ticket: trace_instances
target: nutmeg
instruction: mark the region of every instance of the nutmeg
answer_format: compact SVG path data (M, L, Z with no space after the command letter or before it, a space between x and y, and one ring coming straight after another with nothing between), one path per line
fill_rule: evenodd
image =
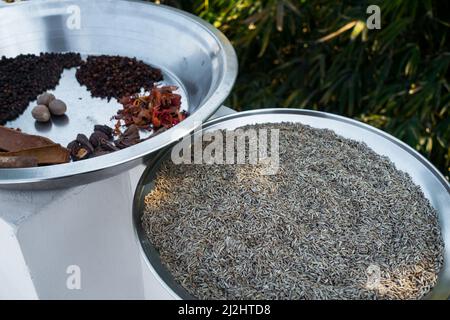
M55 100L55 96L53 94L49 93L46 92L38 96L37 101L38 105L44 105L49 106L50 103L54 100Z
M50 112L47 106L45 105L38 105L32 109L32 116L36 121L41 122L47 122L50 120L51 116Z
M59 116L64 115L67 110L67 106L66 105L62 100L56 99L52 101L51 101L49 105L49 109L52 114L55 115Z

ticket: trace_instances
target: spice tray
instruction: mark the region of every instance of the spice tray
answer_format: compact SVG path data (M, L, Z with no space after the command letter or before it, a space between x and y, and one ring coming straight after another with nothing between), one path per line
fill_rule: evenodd
M46 167L0 170L0 188L37 190L81 185L116 175L144 162L146 156L176 141L190 132L214 113L228 96L233 86L237 73L237 59L233 48L224 35L203 20L179 10L142 1L110 0L91 1L87 0L44 0L21 2L0 6L0 57L15 57L22 54L38 54L42 52L76 52L85 57L89 55L117 55L136 58L162 70L164 78L163 84L175 85L179 88L177 92L182 96L182 109L188 111L189 117L177 126L134 146L121 151L88 160ZM41 135L65 146L80 133L89 135L96 124L113 125L112 118L120 107L118 101L92 98L86 87L79 84L75 76L75 69L64 70L58 86L51 92L66 103L68 108L66 115L52 119L50 123L38 123L32 118L31 111L36 102L32 101L21 117L7 123L6 127L19 128L25 133Z
M212 120L203 125L203 132L226 129L230 130L247 125L267 123L296 122L316 128L323 129L329 129L344 137L365 143L378 154L388 157L398 169L408 173L416 184L420 186L424 194L438 213L438 217L445 246L444 263L436 285L426 298L433 299L448 299L450 295L450 185L442 175L426 159L413 149L401 141L382 131L360 122L333 114L309 110L289 109L263 109L259 110L237 113ZM136 234L141 245L141 252L150 271L163 287L167 289L173 297L187 299L193 298L186 290L176 283L170 273L162 264L157 251L151 244L142 227L141 220L144 210L145 196L154 188L154 180L161 162L170 156L170 149L159 152L142 176L135 193L133 212L133 217Z

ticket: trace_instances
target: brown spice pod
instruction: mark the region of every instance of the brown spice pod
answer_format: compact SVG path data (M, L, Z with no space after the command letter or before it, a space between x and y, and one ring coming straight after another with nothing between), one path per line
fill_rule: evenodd
M69 162L70 158L70 154L69 150L65 148L58 144L53 144L53 145L35 148L26 149L14 152L8 152L0 153L0 157L32 157L36 158L39 165L49 165L65 163Z
M0 126L0 150L8 152L16 152L27 149L42 147L47 146L54 145L55 143L49 139L44 137L26 134L16 130Z

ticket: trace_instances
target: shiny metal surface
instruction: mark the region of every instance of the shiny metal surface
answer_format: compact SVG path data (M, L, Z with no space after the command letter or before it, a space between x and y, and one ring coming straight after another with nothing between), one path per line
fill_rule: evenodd
M234 114L219 118L206 123L202 128L206 131L221 129L233 129L246 125L260 123L298 122L314 127L330 129L342 136L351 139L364 142L378 154L386 156L393 161L398 169L408 173L416 184L420 186L423 192L438 213L441 230L445 244L444 265L439 276L438 282L427 298L432 299L448 299L450 295L450 185L437 169L422 156L406 144L386 133L363 123L337 115L309 110L289 109L264 109ZM146 236L141 224L141 219L144 208L144 197L154 187L154 180L160 164L171 153L166 150L159 153L143 175L138 185L134 201L133 216L136 235L141 243L142 253L150 270L164 285L173 296L184 299L192 299L188 292L175 282L172 276L162 264L157 251Z
M46 167L22 169L0 169L0 188L27 189L49 189L83 184L112 176L146 161L148 155L176 141L190 132L213 114L227 97L233 86L237 73L237 60L234 50L228 40L216 29L199 18L176 9L139 1L111 0L39 0L7 5L0 8L0 56L14 57L20 54L46 52L79 52L84 55L95 54L123 55L140 59L163 70L166 83L177 84L183 97L181 105L191 113L190 117L179 125L147 141L127 149L104 156L79 162ZM30 115L31 107L18 119L7 124L12 127L20 127L24 132L44 135L63 145L74 139L78 133L91 134L94 124L108 123L119 107L117 103L90 97L90 93L76 82L73 69L66 71L54 93L68 104L67 117L60 118L47 125L36 124ZM80 27L71 24L72 19L79 12Z

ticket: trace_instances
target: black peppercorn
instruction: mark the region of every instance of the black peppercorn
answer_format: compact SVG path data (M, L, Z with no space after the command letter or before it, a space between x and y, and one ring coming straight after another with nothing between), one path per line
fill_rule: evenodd
M30 102L36 99L38 95L48 90L54 89L58 84L62 73L65 68L71 68L81 65L81 56L77 53L41 53L39 56L30 54L26 55L20 55L14 58L1 57L0 62L0 125L4 125L6 122L14 120L23 113L28 106Z

